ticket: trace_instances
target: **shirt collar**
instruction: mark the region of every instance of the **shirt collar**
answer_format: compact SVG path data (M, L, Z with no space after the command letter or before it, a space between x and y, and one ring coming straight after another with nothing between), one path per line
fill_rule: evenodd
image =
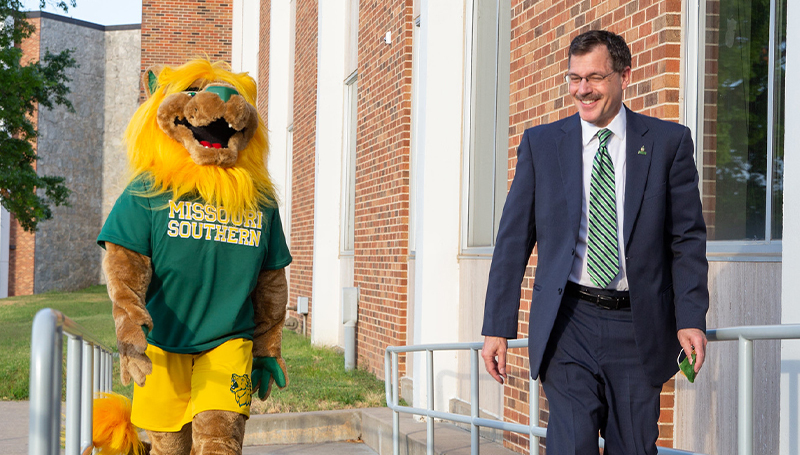
M620 110L611 122L605 128L611 130L614 136L621 139L625 138L626 126L626 110L624 104L621 104ZM601 128L581 119L582 139L582 143L584 147L588 146L589 142L593 139Z

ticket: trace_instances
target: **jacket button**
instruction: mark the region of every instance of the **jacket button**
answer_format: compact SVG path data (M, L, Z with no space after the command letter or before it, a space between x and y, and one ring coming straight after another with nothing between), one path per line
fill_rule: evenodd
M574 257L575 251L573 248L571 251L571 255L573 255Z
M564 289L560 288L558 290L558 294L561 295L563 290Z

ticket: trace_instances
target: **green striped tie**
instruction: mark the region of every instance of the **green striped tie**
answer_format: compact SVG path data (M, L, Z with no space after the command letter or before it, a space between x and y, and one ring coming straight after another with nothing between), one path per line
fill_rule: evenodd
M604 288L612 281L619 271L619 256L616 209L615 177L613 164L608 151L607 144L612 134L609 129L602 129L597 134L600 144L594 159L591 177L587 247L587 269L592 282L600 288Z

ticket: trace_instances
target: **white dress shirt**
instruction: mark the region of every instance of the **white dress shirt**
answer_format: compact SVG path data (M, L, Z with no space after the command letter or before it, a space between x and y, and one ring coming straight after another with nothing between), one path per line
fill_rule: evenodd
M617 235L618 239L620 271L608 285L606 289L621 290L628 290L625 262L625 249L622 230L624 219L624 207L626 168L626 114L625 107L621 106L619 113L606 128L613 131L607 146L615 171L616 211L617 215ZM582 155L583 183L582 212L576 253L569 278L570 281L589 287L596 287L592 282L587 271L586 253L587 249L588 222L591 176L594 158L599 148L599 141L596 135L598 131L602 129L588 122L581 120L582 140L583 148Z

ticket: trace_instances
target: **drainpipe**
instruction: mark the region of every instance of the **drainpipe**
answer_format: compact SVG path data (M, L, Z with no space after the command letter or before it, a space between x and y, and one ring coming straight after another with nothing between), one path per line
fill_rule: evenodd
M356 326L358 315L358 287L342 287L342 322L344 326L345 362L345 370L350 371L354 369L356 365Z

